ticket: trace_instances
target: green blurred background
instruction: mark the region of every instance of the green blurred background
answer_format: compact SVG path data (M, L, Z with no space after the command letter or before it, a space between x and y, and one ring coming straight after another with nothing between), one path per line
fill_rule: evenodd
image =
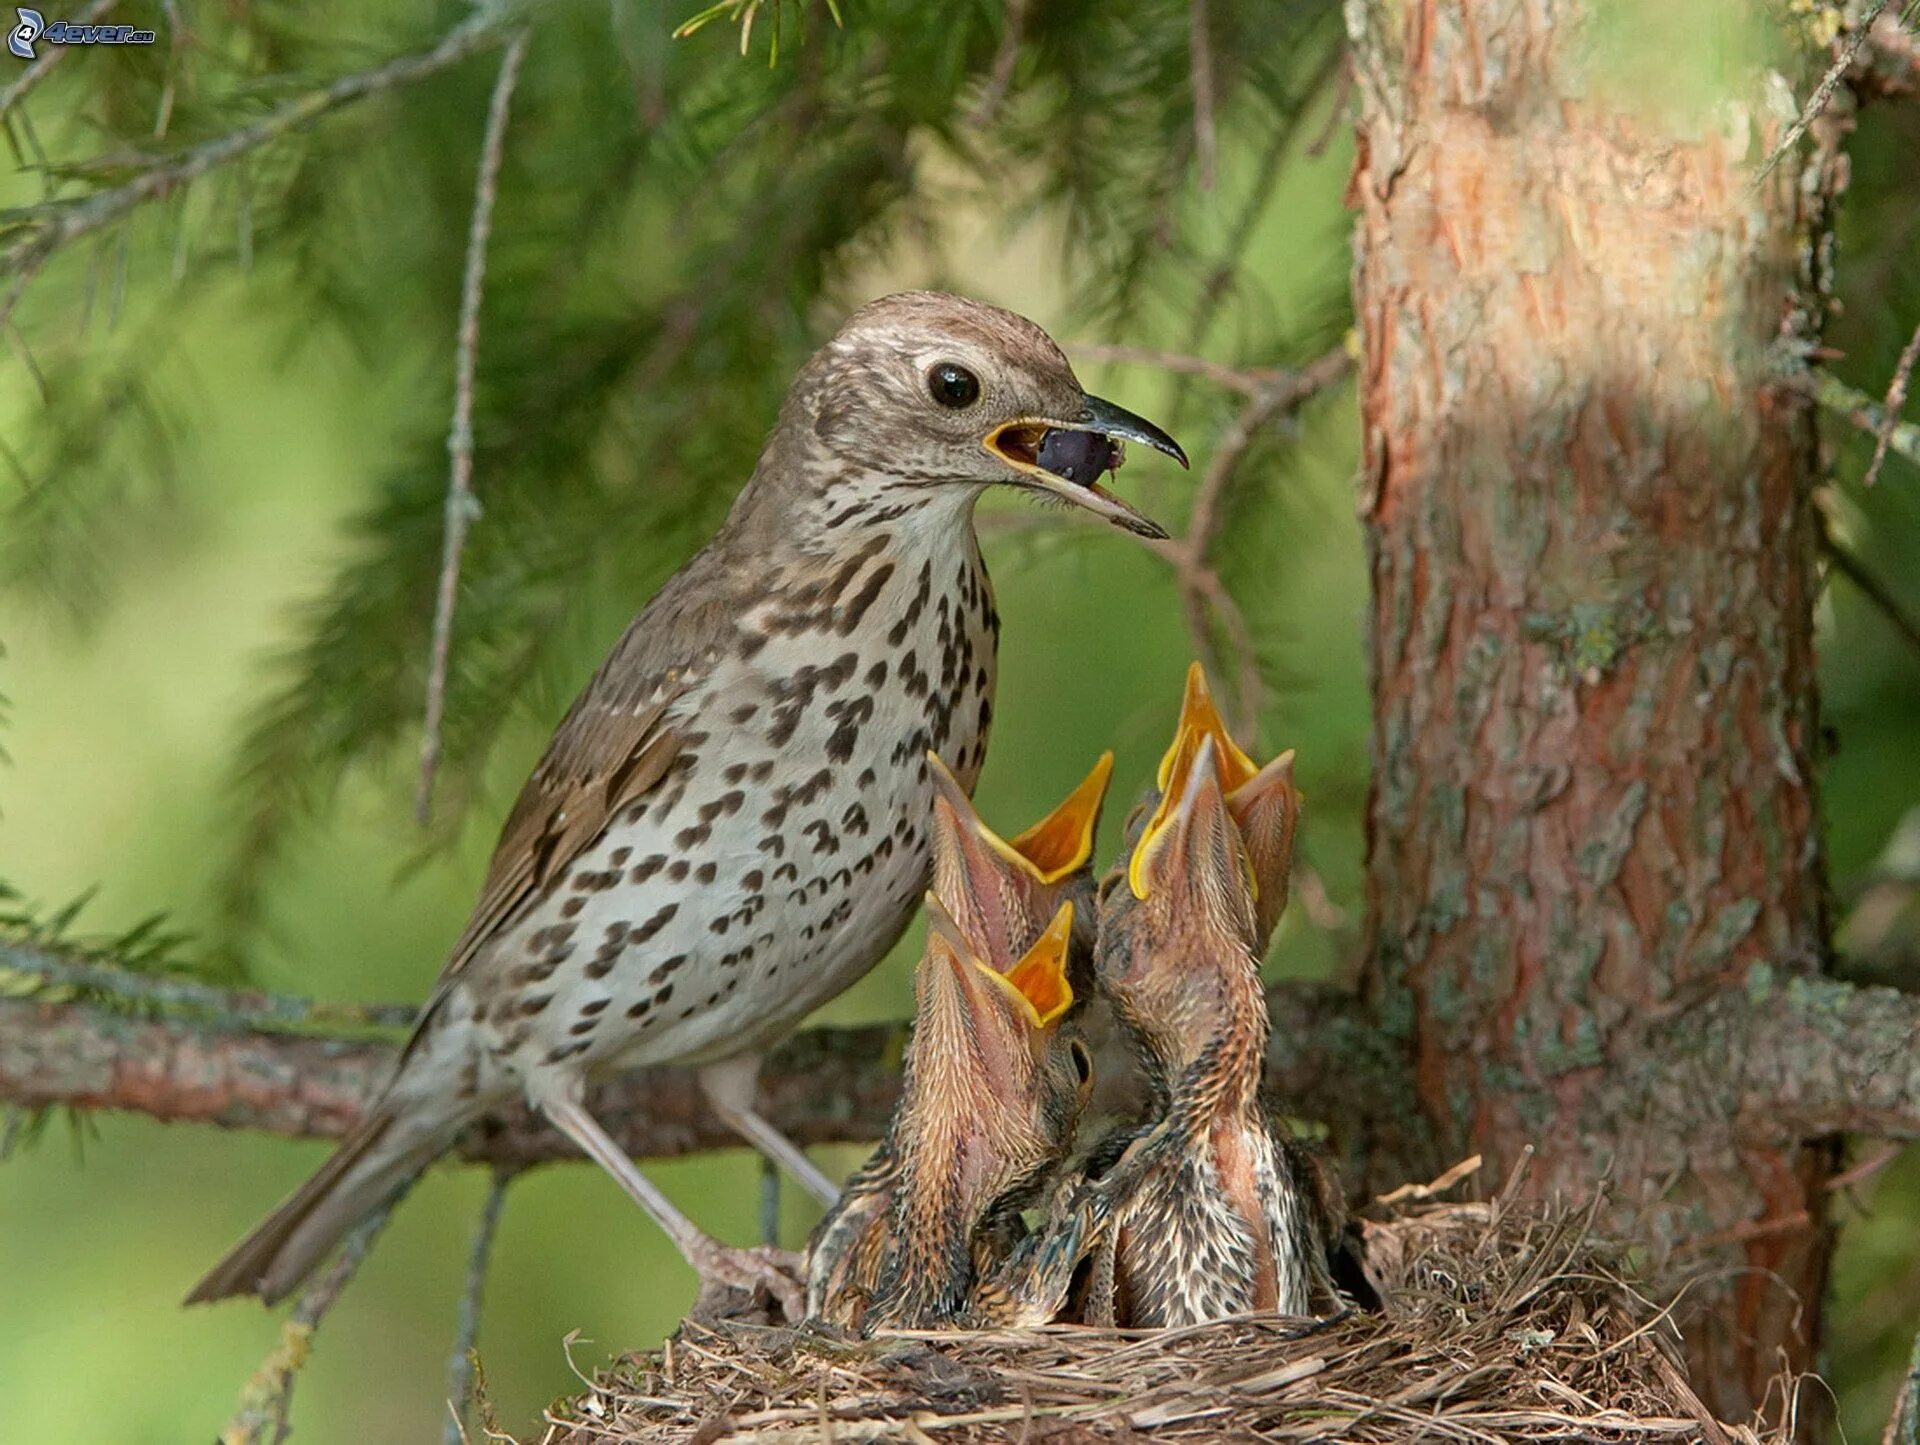
M845 32L788 10L778 64L768 66L766 16L744 60L724 24L673 43L680 8L581 2L543 8L512 121L483 335L477 488L485 506L464 577L440 814L426 834L409 817L451 389L451 337L478 137L496 65L483 57L339 116L59 257L25 297L0 393L12 477L0 475L0 689L12 702L0 739L0 876L40 918L91 892L73 932L101 937L163 911L196 966L286 991L348 1001L419 999L469 907L499 818L557 716L632 612L724 513L799 359L854 304L903 285L943 284L1028 312L1064 340L1171 346L1246 365L1303 362L1346 334L1348 164L1333 5L1220 5L1220 175L1209 190L1192 174L1183 5L1060 4L1035 21L992 126L974 126L1000 51L997 6L848 5ZM0 1165L0 1437L206 1440L277 1333L277 1319L243 1303L183 1313L177 1302L204 1267L322 1159L325 1146L109 1117L51 1123ZM1336 974L1357 938L1367 724L1352 395L1340 391L1260 442L1222 538L1221 565L1261 643L1263 747L1296 746L1311 813L1304 853L1327 890L1317 921L1295 906L1272 955L1274 973ZM1190 643L1168 568L1116 532L995 501L982 514L1005 627L995 740L979 796L988 819L1014 827L1050 806L1104 746L1118 750L1117 799L1137 789L1169 733ZM155 52L75 55L32 97L6 204L38 199L46 170L105 156L59 185L113 185L156 151L217 132L324 78L431 41L463 11L239 6L155 12ZM595 1170L558 1165L511 1189L480 1335L490 1392L508 1428L526 1428L580 1369L661 1338L691 1299L692 1279L663 1237ZM421 1440L440 1430L452 1318L485 1179L445 1167L415 1190L319 1338L293 1407L301 1440ZM1837 893L1912 886L1875 863L1920 794L1920 659L1841 581L1820 605L1824 705L1837 742L1823 780ZM1837 373L1877 395L1920 309L1915 106L1863 115L1842 231ZM1830 1370L1852 1436L1877 1433L1920 1314L1920 1162L1911 1154L1846 1196ZM1833 526L1911 610L1920 609L1920 476L1899 458L1863 492L1864 446L1835 423ZM1085 364L1088 386L1173 426L1203 467L1235 399L1146 367ZM744 1243L757 1233L759 1167L734 1152L649 1171L709 1230ZM918 931L828 1014L840 1022L904 1016ZM1159 517L1177 523L1192 480L1138 455L1121 487ZM1910 935L1879 927L1854 940L1880 975L1919 980ZM815 1211L788 1191L782 1231L797 1244ZM1747 53L1704 20L1694 43Z

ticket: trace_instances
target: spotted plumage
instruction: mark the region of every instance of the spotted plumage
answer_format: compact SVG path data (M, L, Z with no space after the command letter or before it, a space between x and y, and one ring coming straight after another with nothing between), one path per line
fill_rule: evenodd
M1190 675L1178 736L1161 764L1155 790L1130 819L1124 862L1102 881L1096 974L1153 1088L1158 1117L1111 1142L1090 1186L1103 1196L1084 1313L1091 1322L1174 1327L1256 1310L1304 1315L1332 1298L1329 1228L1313 1163L1286 1133L1260 1098L1270 1023L1258 963L1284 900L1299 806L1288 755L1261 770L1237 748L1217 715L1197 667Z
M1231 741L1196 668L1190 675L1177 736L1148 794L1128 820L1122 862L1101 881L1095 973L1149 1086L1150 1105L1145 1121L1116 1129L1098 1144L1050 1203L1045 1226L1009 1258L983 1293L996 1323L1033 1324L1064 1318L1131 1327L1181 1326L1253 1311L1304 1314L1335 1301L1332 1220L1343 1213L1330 1177L1290 1137L1260 1099L1269 1024L1258 961L1284 904L1300 799L1292 784L1290 753L1260 769Z
M967 1312L976 1285L999 1267L1023 1232L1018 1209L1037 1195L1067 1151L1092 1076L1084 1049L1063 1023L1076 995L1069 980L1091 932L1074 926L1091 897L1092 842L1113 759L1109 753L1055 811L1008 843L980 820L958 778L934 761L932 909L939 917L916 977L917 1014L903 1091L886 1137L815 1230L807 1254L808 1314L843 1325L949 1324ZM1014 981L1031 1007L1017 1008L1004 989L954 989L955 959L966 961L969 979L985 968Z
M904 928L926 881L931 749L950 759L964 788L979 773L992 714L998 619L972 525L974 503L985 487L1001 483L1062 498L1141 534L1165 535L1097 484L1056 476L1037 464L1036 437L1055 428L1134 437L1179 456L1164 433L1082 391L1058 348L1031 321L956 297L910 292L861 310L799 373L756 469L718 533L646 606L570 710L509 815L477 902L391 1081L332 1160L205 1278L193 1299L250 1291L276 1299L316 1265L343 1233L418 1172L486 1108L523 1095L646 1206L706 1278L798 1294L773 1259L724 1250L669 1205L583 1107L592 1074L632 1063L694 1063L720 1116L825 1198L834 1187L754 1109L756 1053L875 964ZM931 383L954 367L973 381L963 394Z

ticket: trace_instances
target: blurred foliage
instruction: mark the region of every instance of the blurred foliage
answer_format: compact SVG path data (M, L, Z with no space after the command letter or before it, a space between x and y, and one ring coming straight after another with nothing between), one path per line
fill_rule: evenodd
M0 691L14 700L0 793L0 875L32 899L71 899L98 884L97 931L128 929L161 908L203 955L286 990L337 998L417 997L463 917L498 818L565 703L633 612L725 513L797 365L845 310L898 285L951 285L1030 312L1067 342L1136 342L1253 366L1299 363L1338 343L1349 324L1339 6L1332 0L1208 0L1219 180L1200 186L1186 0L846 4L748 0L674 41L698 4L570 0L501 8L171 4L154 49L73 53L4 121L19 167L1 180L0 249L66 201L124 184L211 139L475 19L535 26L510 128L490 256L475 420L478 520L463 563L436 820L426 836L408 818L443 515L453 330L480 134L496 60L480 55L293 129L61 250L18 296L0 405ZM53 1148L0 1173L0 1274L32 1309L0 1312L0 1431L30 1439L63 1433L76 1389L129 1441L206 1435L272 1334L245 1306L177 1315L178 1293L322 1151L107 1118L84 1171ZM1287 918L1272 967L1324 976L1350 955L1358 913L1367 724L1351 398L1333 396L1260 438L1230 499L1218 560L1261 645L1265 746L1297 745L1313 816L1305 848L1345 926ZM996 747L980 794L988 817L1013 823L1043 810L1105 745L1121 751L1120 798L1141 782L1171 723L1189 643L1167 568L1112 533L993 503L982 514L1007 624ZM689 1280L668 1245L591 1170L548 1170L514 1188L481 1343L506 1420L521 1422L570 1380L558 1341L577 1326L602 1349L646 1343L675 1319ZM297 1414L304 1439L418 1438L441 1420L436 1393L480 1180L445 1171L417 1191L320 1341ZM1838 891L1848 903L1920 790L1920 662L1843 581L1821 605L1822 686L1838 745L1823 780ZM1910 183L1920 107L1885 103L1861 115L1840 238L1839 375L1877 397L1920 311L1920 200ZM1913 1331L1916 1207L1912 1158L1856 1191L1879 1211L1845 1236L1832 1352L1850 1431L1875 1430ZM1871 441L1834 430L1832 526L1914 614L1920 612L1920 478L1896 457L1871 493L1859 487ZM1089 379L1173 428L1200 457L1240 404L1210 385L1128 366ZM723 1236L753 1236L758 1171L731 1155L666 1167L665 1186ZM832 1010L843 1019L903 1014L910 944ZM1151 511L1177 524L1190 483L1148 463L1125 474ZM1751 34L1681 27L1721 72L1753 53ZM789 1243L811 1214L787 1201Z

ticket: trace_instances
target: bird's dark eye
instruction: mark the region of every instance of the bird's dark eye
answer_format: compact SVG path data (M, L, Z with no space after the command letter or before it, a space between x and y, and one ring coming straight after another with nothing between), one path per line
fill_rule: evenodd
M929 390L934 400L942 406L954 409L962 409L973 404L979 396L980 387L977 377L965 368L953 363L942 363L934 367L929 375Z
M1069 1051L1079 1084L1083 1087L1090 1085L1093 1077L1093 1065L1091 1056L1085 1045L1076 1039L1070 1042Z

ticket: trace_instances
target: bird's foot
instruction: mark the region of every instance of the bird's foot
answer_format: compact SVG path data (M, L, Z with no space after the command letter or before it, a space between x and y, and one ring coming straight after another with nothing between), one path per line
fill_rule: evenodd
M708 1238L686 1254L701 1280L701 1289L690 1316L703 1321L765 1317L768 1323L797 1323L805 1316L803 1259L799 1254L769 1246L735 1249Z

